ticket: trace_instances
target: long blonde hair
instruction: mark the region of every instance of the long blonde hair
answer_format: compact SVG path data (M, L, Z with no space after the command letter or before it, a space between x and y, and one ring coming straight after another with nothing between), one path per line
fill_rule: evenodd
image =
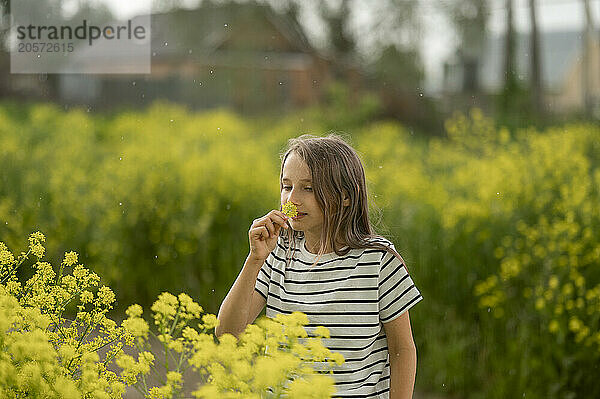
M403 258L392 248L381 243L369 241L379 237L370 222L369 217L368 196L364 169L358 154L341 136L332 133L325 137L321 137L307 134L289 140L287 147L281 155L280 182L280 192L283 188L282 178L284 164L290 153L294 152L305 162L311 171L313 191L317 202L324 214L324 221L320 241L320 247L317 258L311 267L315 266L327 248L332 248L337 256L345 256L351 249L362 248L373 248L385 250L395 256L405 265ZM287 243L286 267L298 240L304 233L290 229L281 229L280 234ZM348 207L343 205L344 194L350 199Z

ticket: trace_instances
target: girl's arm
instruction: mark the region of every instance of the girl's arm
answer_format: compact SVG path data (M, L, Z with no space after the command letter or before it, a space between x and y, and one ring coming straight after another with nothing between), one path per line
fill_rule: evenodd
M403 314L388 323L384 323L384 328L387 338L390 362L390 399L407 399L412 398L415 380L417 359L416 352L416 347L413 340L408 311L405 311Z
M229 292L222 303L217 316L219 323L214 332L218 336L228 333L238 336L244 331L247 324L253 322L266 303L263 297L254 291L257 278L261 268L270 253L275 249L281 227L288 228L286 221L287 216L278 210L273 210L263 217L254 220L248 232L249 236L250 252L246 259L241 271Z
M248 256L241 271L232 287L223 302L219 310L218 315L219 324L215 330L215 334L219 336L225 333L229 333L238 337L248 324L253 322L264 307L266 303L265 299L258 293L254 291L256 281L262 262L255 260Z

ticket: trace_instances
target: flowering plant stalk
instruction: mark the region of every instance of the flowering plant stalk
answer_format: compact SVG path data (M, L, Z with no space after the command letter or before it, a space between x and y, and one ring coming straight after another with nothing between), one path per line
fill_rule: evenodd
M191 367L204 380L191 395L197 398L330 398L334 392L333 379L324 373L330 372L334 364L340 365L345 361L340 353L331 353L320 340L329 337L329 331L321 326L315 328L311 338L303 327L309 322L305 314L296 312L289 315L279 315L273 319L263 318L248 327L238 340L233 335L225 334L218 339L213 334L218 321L214 314L203 314L203 308L184 293L175 296L169 293L161 294L151 308L154 322L154 329L142 318L143 308L133 304L125 311L128 317L119 326L106 316L116 299L109 287L98 287L100 278L81 265L75 252L67 252L56 273L50 263L41 261L45 253L43 233L37 232L30 235L28 251L15 258L4 243L0 242L0 398L122 398L127 386L133 386L146 398L156 399L179 398L184 396L183 373ZM23 285L17 277L17 271L32 253L37 258L33 276ZM148 343L151 335L160 342L162 349L153 353ZM126 354L123 348L134 347L138 350L134 355Z
M79 256L74 252L66 253L57 274L50 263L41 261L45 253L43 233L37 232L30 235L28 252L22 252L16 259L3 242L0 242L0 368L0 397L10 397L78 398L83 397L106 398L121 398L125 388L124 380L109 369L117 355L121 353L124 346L132 344L132 337L123 326L119 326L106 315L115 302L115 294L106 286L98 287L100 278L77 262ZM23 285L17 278L17 272L31 254L38 259L33 265L34 275Z
M162 293L152 307L153 317L157 335L152 332L149 325L142 317L142 308L138 305L131 305L127 311L128 318L123 324L133 333L139 354L137 361L132 355L122 354L116 363L123 368L123 375L146 397L157 399L178 398L183 394L183 374L190 366L202 376L203 382L192 394L195 398L276 398L287 397L292 399L311 398L330 398L334 391L332 377L322 374L331 370L331 365L344 363L343 355L332 353L322 345L321 338L330 336L328 330L322 326L315 329L315 337L308 338L304 327L308 322L306 315L296 312L290 315L279 315L274 319L262 318L255 324L249 325L238 340L233 335L225 334L217 340L211 331L219 324L215 314L205 314L199 317L203 309L184 293L176 297L169 293ZM161 363L157 364L150 350L149 339L152 335L162 343ZM151 371L162 385L154 387L147 385Z

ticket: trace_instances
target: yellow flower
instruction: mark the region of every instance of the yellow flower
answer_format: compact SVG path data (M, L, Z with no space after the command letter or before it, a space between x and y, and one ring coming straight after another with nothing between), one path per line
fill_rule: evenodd
M30 235L30 239L33 239L41 242L45 242L45 237L41 232L37 231L38 232L33 233Z
M152 306L151 309L154 313L155 324L158 325L169 322L174 319L177 312L177 308L179 307L179 302L177 298L173 295L167 292L162 292Z
M298 215L297 208L291 201L287 201L282 207L282 211L286 216L290 217L294 217Z
M99 290L97 294L98 299L102 305L111 305L114 303L115 299L115 295L113 292L110 288L106 286L102 286Z
M330 357L332 361L336 363L338 366L342 365L345 361L345 359L343 355L341 353L337 352L333 352Z
M541 310L545 305L545 303L544 299L540 297L540 298L537 299L535 303L535 307L537 310Z
M563 295L568 296L573 293L573 288L572 284L568 283L563 286L562 291Z
M168 347L178 353L184 352L183 351L183 344L182 339L176 339L178 340L174 340L168 343Z
M14 257L12 253L10 251L6 250L1 250L0 248L0 264L3 265L8 265L13 263L14 261Z
M331 377L323 375L315 375L307 378L299 378L292 381L289 387L289 391L290 397L301 399L305 399L330 398L335 392L334 381Z
M129 317L133 318L134 317L141 317L142 313L143 313L143 309L140 305L136 304L132 304L134 305L130 305L126 311L126 313Z
M124 328L128 331L135 337L147 337L149 331L149 327L146 321L141 318L135 317L124 320L122 324Z
M192 318L199 318L201 313L202 313L203 309L200 305L193 301L191 297L184 293L180 293L178 297L180 303L184 308L187 313L186 317L191 319Z
M91 303L93 300L93 295L90 291L86 290L80 294L80 299L82 303Z
M45 250L44 246L41 243L45 241L45 238L42 233L38 232L31 234L29 238L29 249L37 258L41 258L44 256Z
M330 337L330 333L328 329L326 327L322 326L317 326L314 331L315 335L325 338L329 338Z
M574 315L569 321L569 329L574 332L578 332L583 326L582 322L576 317Z
M214 328L219 324L219 320L217 318L214 314L206 314L202 316L203 327L206 329L210 329Z
M167 383L171 385L176 385L180 384L182 380L182 376L181 373L173 371L169 371L167 374Z
M557 320L552 320L549 325L549 331L554 333L555 332L559 330L559 324Z
M150 370L150 367L153 366L154 362L154 356L151 352L145 351L141 352L138 356L138 370L144 375L148 374Z
M72 251L65 253L64 259L63 260L63 264L66 266L71 266L77 263L78 259L78 255L76 252Z

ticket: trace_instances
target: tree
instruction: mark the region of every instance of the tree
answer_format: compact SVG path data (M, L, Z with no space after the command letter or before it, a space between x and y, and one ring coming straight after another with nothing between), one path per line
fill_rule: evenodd
M383 49L382 53L373 64L374 73L379 81L405 92L414 92L416 87L420 85L424 78L424 68L420 62L420 58L416 51L405 51L399 50L395 45L390 45Z
M442 11L447 17L451 25L457 34L459 41L457 52L464 69L463 87L466 91L475 92L479 90L479 62L482 58L487 29L489 6L488 0L460 0L449 2L440 2L440 6Z
M590 4L589 0L582 0L584 8L586 21L585 28L582 52L583 56L582 61L582 88L584 105L584 109L587 116L591 116L593 109L593 102L591 90L591 75L592 69L591 65L592 61L590 52L592 48L593 42L594 26L592 18Z
M516 36L514 24L514 15L513 0L506 0L506 28L504 54L504 85L500 100L501 111L506 114L512 110L515 110L515 100L519 93L519 86L517 78L516 65Z
M537 116L543 112L543 98L542 75L542 69L540 53L540 40L537 19L536 0L529 0L530 20L531 27L530 44L530 90L532 108Z
M180 8L181 8L182 4L182 0L152 0L152 7L153 13L157 13L166 12L173 9Z
M383 0L370 3L373 25L369 26L359 33L362 40L370 44L366 57L368 58L365 62L374 73L374 77L386 88L396 92L413 93L420 91L424 77L424 70L419 47L422 27L422 15L418 6L418 2L398 0Z
M350 8L348 0L342 0L338 7L334 7L326 0L320 0L319 7L321 17L327 25L328 31L328 41L331 47L333 54L337 57L344 57L349 55L355 51L356 47L356 43L351 32L349 27L350 15Z

